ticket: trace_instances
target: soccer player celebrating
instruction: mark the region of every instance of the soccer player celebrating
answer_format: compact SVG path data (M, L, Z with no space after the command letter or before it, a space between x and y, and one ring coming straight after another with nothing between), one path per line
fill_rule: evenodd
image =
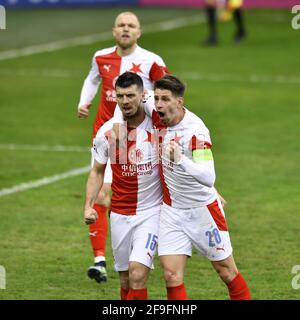
M93 100L97 92L100 82L102 82L101 100L98 109L93 128L93 138L101 126L113 116L114 111L116 104L116 100L114 84L118 76L126 71L131 71L140 75L146 89L153 89L153 81L160 79L167 71L163 60L157 55L138 46L137 42L141 35L140 23L136 15L131 12L123 12L116 17L113 29L113 35L116 41L116 46L104 49L96 52L92 60L92 67L84 83L81 93L80 102L78 106L78 114L79 118L83 119L88 117L90 108ZM98 282L107 280L107 275L105 258L107 231L106 211L110 204L111 174L110 166L107 166L107 171L105 175L103 186L97 198L94 202L94 209L97 211L98 217L97 221L89 226L91 244L93 248L95 265L88 268L88 276Z
M185 86L177 77L167 75L155 82L154 91L155 107L160 120L163 124L167 126L167 130L164 135L161 151L161 164L164 189L159 231L159 246L158 252L163 269L167 288L168 299L186 299L187 295L184 285L184 272L188 256L192 256L192 245L202 255L206 256L210 261L220 277L228 287L230 299L250 299L250 293L247 284L236 266L232 253L232 249L225 215L214 187L215 173L213 157L211 149L212 145L209 132L201 119L184 107L184 97Z
M210 261L220 277L228 287L230 299L250 299L250 293L247 284L235 264L227 224L219 195L214 187L215 173L213 157L211 149L212 145L209 132L202 120L184 107L184 97L185 86L179 79L171 75L166 75L154 84L154 101L149 97L144 106L147 114L151 115L154 126L161 130L153 141L160 141L159 151L160 157L160 174L163 190L163 203L160 218L158 246L158 252L163 269L166 283L168 300L183 300L187 298L184 282L184 272L188 257L192 256L192 247L194 246L200 255L206 256ZM115 122L122 122L118 108L115 112Z
M112 183L112 195L110 219L113 255L115 262L115 270L119 272L120 282L120 295L122 300L142 300L147 299L147 290L146 283L157 247L159 216L162 199L162 192L159 180L158 149L151 141L152 131L152 121L150 117L145 115L143 104L143 81L136 73L126 72L119 77L116 82L116 99L121 109L123 116L127 123L126 143L121 146L114 138L113 126L114 118L104 124L98 132L94 140L93 155L95 161L87 182L84 216L86 224L94 224L98 215L94 207L98 193L103 183L105 170L108 159L110 158L113 178Z

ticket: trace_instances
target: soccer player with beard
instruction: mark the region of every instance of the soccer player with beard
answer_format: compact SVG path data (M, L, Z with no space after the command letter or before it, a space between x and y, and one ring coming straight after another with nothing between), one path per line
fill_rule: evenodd
M126 72L119 77L116 83L116 99L122 111L122 115L127 122L125 144L121 145L115 141L113 134L114 118L104 124L98 132L94 141L93 156L95 161L87 183L84 217L87 224L93 224L97 219L97 211L93 208L98 193L103 183L105 170L108 160L110 160L113 177L112 182L112 198L110 218L112 247L115 264L115 270L119 272L120 284L120 295L122 300L147 300L147 280L157 248L159 214L162 201L162 193L159 175L158 150L151 140L152 132L152 119L146 115L143 106L143 81L136 73Z
M212 152L212 143L209 131L201 119L184 106L184 98L185 86L176 76L166 75L154 83L154 102L150 95L144 103L144 107L147 114L152 117L153 124L159 131L152 142L159 141L160 167L160 174L163 192L163 203L160 216L158 243L158 252L163 269L167 290L167 296L169 300L183 300L188 299L184 283L184 273L187 261L192 254L193 246L200 255L204 256L209 260L221 279L226 284L231 300L247 300L251 298L250 291L246 282L236 266L232 253L232 248L227 224L224 211L219 197L214 185L216 177ZM115 122L122 122L117 108L115 114Z
M158 80L168 72L162 58L155 54L138 46L137 42L141 35L140 23L137 16L131 12L122 12L116 17L112 32L116 42L115 46L97 51L92 60L92 66L82 88L80 100L78 107L78 115L81 120L88 117L91 105L100 84L102 81L101 98L93 128L93 139L101 126L113 116L116 104L116 98L114 85L118 76L126 71L131 71L138 74L142 78L145 89L153 89L153 81ZM94 254L94 265L88 269L88 276L98 282L107 280L107 276L105 256L107 232L107 221L106 212L110 204L110 193L112 177L110 166L107 166L107 170L105 176L103 186L97 198L94 203L94 208L97 212L98 218L96 222L89 225L90 233L90 239Z

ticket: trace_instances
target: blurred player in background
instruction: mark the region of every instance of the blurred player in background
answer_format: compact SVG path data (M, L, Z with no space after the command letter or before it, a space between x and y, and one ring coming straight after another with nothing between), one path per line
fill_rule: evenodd
M92 67L87 77L84 82L78 107L78 114L79 118L83 119L88 117L91 105L100 84L102 82L101 98L98 109L93 128L93 138L101 126L113 116L116 102L114 83L119 75L126 71L131 71L140 75L144 83L145 89L153 89L153 81L160 79L167 72L168 72L162 59L157 55L138 46L137 42L141 35L140 23L136 15L131 12L123 12L116 17L113 28L113 35L116 41L116 46L100 50L96 52L92 60ZM106 262L105 256L107 232L107 223L106 212L110 205L111 173L110 165L107 169L102 189L94 203L94 208L98 215L97 221L89 226L90 232L90 239L94 254L94 265L88 269L88 276L98 282L107 280Z
M188 257L192 256L192 247L194 246L200 255L206 256L210 261L220 277L228 287L230 298L236 300L250 299L250 292L246 283L236 266L232 253L232 249L225 215L214 185L215 181L215 173L213 157L211 150L212 144L209 132L201 119L184 107L184 97L185 86L177 77L167 75L155 82L154 93L156 112L161 123L167 126L167 130L163 136L163 141L161 147L161 163L163 183L163 203L160 220L158 244L158 252L163 269L167 288L168 300L187 299L184 283L184 272Z
M210 45L216 45L218 42L217 27L218 11L220 14L219 19L224 21L229 20L233 17L236 27L236 31L234 35L234 41L237 43L241 42L246 36L244 22L243 14L242 10L243 0L206 0L206 6L205 10L207 18L207 22L209 30L209 34L205 44Z
M113 130L114 118L104 124L98 132L94 141L93 153L94 159L94 164L87 182L85 211L84 215L86 224L94 224L98 214L94 207L96 198L104 179L104 173L109 157L113 176L112 183L112 197L110 218L112 246L115 263L115 270L119 272L120 282L120 295L122 300L147 300L147 279L157 247L159 216L162 200L162 192L160 183L157 147L151 142L152 119L145 115L143 104L144 89L142 79L136 73L126 72L119 77L116 83L116 99L121 110L123 118L127 121L126 134L126 144L121 146L113 139Z

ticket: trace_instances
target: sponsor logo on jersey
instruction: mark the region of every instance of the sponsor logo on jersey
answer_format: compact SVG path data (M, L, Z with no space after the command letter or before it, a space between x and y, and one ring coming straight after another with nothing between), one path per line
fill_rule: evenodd
M104 64L103 68L108 72L110 71L111 65Z
M122 172L122 176L130 177L135 176L143 176L152 175L153 171L153 166L151 162L147 162L149 163L139 164L124 164L121 166Z
M116 102L116 95L115 90L107 90L106 93L106 101L112 102Z
M96 236L98 232L96 231L92 232L89 232L89 235L93 237L97 237Z

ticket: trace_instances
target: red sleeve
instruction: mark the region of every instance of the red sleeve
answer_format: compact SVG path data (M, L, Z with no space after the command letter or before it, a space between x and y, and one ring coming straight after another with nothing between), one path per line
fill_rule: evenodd
M161 78L166 74L168 74L170 73L168 69L164 66L160 66L155 61L152 65L152 66L149 73L149 77L151 81L155 81L160 79Z
M206 141L202 141L198 139L195 135L193 135L190 141L189 148L192 151L199 149L209 149L213 146L208 142Z

